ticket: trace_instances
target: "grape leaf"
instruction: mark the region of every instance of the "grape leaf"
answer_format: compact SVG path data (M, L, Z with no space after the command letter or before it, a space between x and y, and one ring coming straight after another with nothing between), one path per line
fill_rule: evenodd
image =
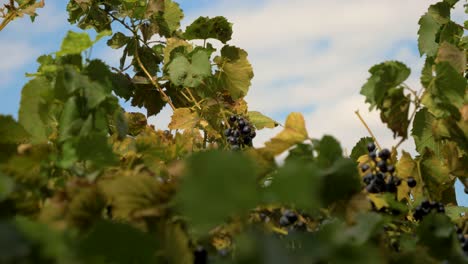
M192 45L186 41L175 37L171 37L173 38L168 38L166 42L166 46L164 48L164 59L163 61L164 65L168 65L171 60L171 52L175 49L179 47L183 47L186 48L187 52L191 52L193 49Z
M403 88L392 88L394 89L389 89L388 94L382 102L381 111L380 115L382 122L386 123L389 128L393 131L395 137L399 136L400 137L407 138L407 132L409 124L409 120L408 115L410 103L410 98L404 95Z
M149 215L158 216L162 212L160 207L161 203L167 201L167 192L164 191L160 183L153 177L141 172L137 173L127 173L124 171L115 175L115 178L102 181L99 186L103 191L107 198L111 201L112 209L112 214L114 218L119 219L132 220L137 219L143 215L151 216Z
M291 206L303 209L312 210L318 209L321 205L320 190L321 179L320 178L320 170L313 164L298 160L294 160L289 162L288 162L275 173L272 175L273 179L272 183L265 191L264 198L266 203L284 203Z
M305 126L305 121L303 116L299 113L291 113L287 118L283 131L282 131L269 141L265 143L265 150L275 156L283 152L291 147L296 144L301 143L308 138L308 135Z
M280 124L279 123L268 117L257 111L250 111L247 113L249 121L254 125L257 130L260 130L264 128L272 128L276 127Z
M207 39L212 38L220 40L224 44L231 39L232 33L232 24L228 22L226 18L221 16L211 18L205 17L200 17L193 22L187 27L185 31L184 36L187 40L200 39Z
M21 99L19 113L19 122L23 127L31 136L31 143L38 143L47 142L49 133L48 125L47 108L43 106L48 103L41 97L43 96L51 91L51 84L44 78L39 77L32 80L25 85L21 93Z
M258 200L257 194L258 194L255 174L255 167L251 160L237 153L229 152L210 151L194 154L189 160L187 166L187 174L183 177L180 188L175 197L178 207L185 216L187 216L196 234L203 234L218 224L220 224L232 214L238 215L244 213L253 208Z
M87 32L78 33L72 31L68 31L67 35L63 40L60 51L57 52L57 55L60 56L71 54L78 54L91 47L93 44Z
M447 206L445 207L447 216L449 216L452 221L457 221L464 216L462 216L463 213L465 217L466 216L468 215L468 207L460 206Z
M127 121L129 129L128 130L128 134L133 136L137 136L139 134L145 129L147 125L147 121L146 117L142 113L136 112L125 112L125 117Z
M189 129L193 128L197 125L200 120L200 118L196 112L192 112L189 108L179 108L175 110L172 116L171 121L168 127L171 129Z
M172 58L171 62L168 64L167 69L170 79L175 85L180 86L194 88L192 87L197 87L201 84L206 77L211 76L211 66L209 58L209 52L203 49L199 48L196 49L186 56L183 54L179 53Z
M251 81L254 76L252 66L247 59L247 52L237 47L225 45L221 51L221 56L217 56L214 61L218 66L218 70L216 73L215 78L220 81L220 86L225 88L230 94L233 99L236 100L246 95L251 84Z
M355 161L358 161L359 157L368 153L367 144L373 142L373 139L370 137L363 137L356 143L351 152L350 157L352 159Z
M366 97L366 101L370 104L370 109L371 111L374 107L381 108L382 104L390 89L398 87L401 84L409 77L411 71L407 66L400 62L396 61L389 61L373 66L369 71L371 74L371 76L363 86L360 93Z
M8 116L0 115L0 144L16 144L23 143L27 140L28 140L30 136L28 132L10 116Z
M435 62L437 63L442 62L447 62L459 73L463 73L465 72L466 64L466 58L465 53L455 46L447 42L444 42L440 45Z
M169 30L170 35L172 35L176 30L180 28L180 21L183 19L184 15L178 3L175 2L171 0L165 0L164 6L164 12L163 17L166 24Z
M314 140L314 148L318 153L316 160L319 167L324 168L330 167L333 163L342 157L342 150L340 145L338 141L333 137L329 135L324 135L321 140Z
M324 169L321 173L322 181L321 196L325 206L327 206L334 202L342 200L349 199L353 195L357 193L361 190L361 181L355 162L350 159L346 158L337 158L328 168ZM333 154L336 155L337 153Z
M128 44L128 42L132 40L132 38L124 35L123 33L119 32L117 32L107 41L107 45L112 48L115 49L119 49L124 46Z
M1 172L0 173L0 202L1 202L11 194L14 190L15 184L13 180L12 179Z
M420 200L424 197L423 188L424 186L423 181L418 171L418 166L417 162L413 160L410 154L404 151L403 151L401 157L397 163L395 167L396 167L396 176L404 181L398 186L397 193L397 198L399 202L405 199L410 202L410 192L415 200ZM411 177L416 180L417 184L414 188L410 188L406 183L406 180Z
M419 153L423 153L425 148L429 148L436 153L440 153L440 143L436 141L432 133L432 124L434 120L434 116L425 108L423 108L416 113L413 124L412 133L413 138L415 143L416 149Z
M164 107L167 103L162 97L161 95L152 84L136 84L133 93L131 102L132 106L142 107L146 108L148 117L158 114Z
M432 153L428 151L423 156L420 163L421 175L425 184L425 186L432 199L446 203L456 203L455 192L452 197L444 197L443 193L450 188L453 188L454 183L456 179L450 172L449 168L436 156Z
M88 259L88 263L92 263L97 259L105 263L114 263L118 264L131 263L142 263L146 262L155 263L156 261L155 253L159 243L155 238L127 224L107 221L99 221L89 233L84 238L79 240L79 251L84 258Z
M436 41L436 34L440 31L441 25L436 21L432 15L427 13L421 17L418 23L420 27L418 31L418 45L419 51L421 56L425 54L429 57L435 56L437 52L438 47L438 43Z

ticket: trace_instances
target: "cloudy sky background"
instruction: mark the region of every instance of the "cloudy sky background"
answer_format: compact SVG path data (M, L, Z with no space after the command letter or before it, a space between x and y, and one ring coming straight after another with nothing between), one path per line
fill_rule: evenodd
M314 0L256 0L217 0L178 0L185 13L185 18L182 22L183 29L199 16L225 16L233 25L233 39L229 44L238 46L248 51L255 75L247 99L250 110L257 110L283 123L288 113L294 111L303 112L310 136L318 139L326 133L337 137L348 154L359 138L369 135L354 113L358 109L381 144L386 147L390 147L399 141L393 139L392 134L380 120L378 112L369 113L363 97L358 92L369 76L368 69L373 65L388 60L398 60L411 67L412 73L407 83L412 89L420 90L419 76L423 61L417 50L417 35L419 17L425 13L429 5L437 1L419 0L355 0L351 1L341 0L318 1ZM57 51L67 30L80 30L68 24L65 10L67 1L59 0L46 0L46 8L38 10L39 16L33 24L27 17L13 21L0 34L0 114L9 114L17 117L21 88L28 80L24 75L25 72L34 72L37 68L36 57ZM121 52L106 47L104 39L93 50L93 57L102 59L111 65L117 66ZM150 122L161 128L166 128L172 112L167 108L157 117L150 118ZM255 144L259 146L282 129L261 130ZM462 23L466 19L461 4L451 13L454 19ZM457 196L460 203L468 206L468 195L464 194L461 184L457 184ZM413 141L409 140L399 148L415 154ZM143 111L123 103L128 111ZM211 41L218 48L219 42ZM0 0L2 5L8 0Z

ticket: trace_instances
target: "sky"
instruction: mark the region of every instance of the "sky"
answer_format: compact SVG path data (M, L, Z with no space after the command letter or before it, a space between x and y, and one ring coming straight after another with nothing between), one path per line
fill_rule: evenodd
M246 97L250 110L260 111L282 123L289 112L301 112L305 117L309 134L312 138L319 138L326 134L332 135L338 139L348 154L360 138L369 134L354 113L358 109L376 137L380 144L389 148L397 143L398 139L393 139L392 133L380 120L378 111L369 113L364 97L358 93L369 76L368 70L371 66L387 60L399 60L412 68L412 74L406 83L415 90L421 89L419 78L424 59L420 57L417 48L418 18L425 13L428 7L435 0L329 0L325 1L311 0L217 0L178 0L186 16L181 24L183 29L199 16L225 16L233 25L234 34L229 44L239 46L247 51L255 73L249 93ZM0 34L0 114L8 114L17 117L21 88L29 80L23 74L37 70L36 57L57 51L67 30L80 31L74 26L69 25L65 9L67 0L46 0L46 7L37 11L39 15L33 24L27 17L13 21ZM93 57L101 59L113 66L117 66L121 51L107 48L103 39L93 50ZM166 128L170 120L171 110L166 108L156 118L152 117L148 120L159 128ZM280 131L279 128L259 131L255 146L262 146L264 142ZM456 190L459 203L468 206L468 195L464 194L461 183L457 183ZM455 20L461 22L465 20L463 8L459 6L451 14ZM412 140L408 140L399 148L416 155L415 148ZM127 111L144 111L122 102ZM220 47L220 43L214 40L210 42L216 47ZM1 5L8 0L0 0Z

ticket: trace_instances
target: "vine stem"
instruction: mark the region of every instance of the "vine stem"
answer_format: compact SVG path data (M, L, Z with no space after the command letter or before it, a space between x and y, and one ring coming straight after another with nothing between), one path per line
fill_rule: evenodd
M364 125L368 132L371 136L376 144L379 150L381 150L382 149L380 145L375 136L367 124L362 117L359 112L359 110L356 110L355 113L358 117L363 125Z
M193 95L190 89L188 88L185 89L188 91L190 97L193 101L194 103L197 107L198 108L201 110L202 109L199 104L198 102Z
M1 24L0 25L0 31L1 31L12 21L18 16L19 16L18 11L18 10L21 11L21 9L25 7L28 3L28 1L17 8L14 7L14 3L13 1L10 1L10 3L12 10L12 12L10 13L3 19ZM41 5L37 6L41 8L45 6L45 0L42 0L38 3ZM12 4L13 2L13 5L11 5ZM35 2L34 4L36 4Z
M141 61L138 52L138 45L136 45L135 50L135 59L136 59L138 64L147 76L153 85L154 86L156 87L158 91L168 103L171 107L174 112L176 109L171 100L167 95L162 89L156 79L155 81L153 78Z

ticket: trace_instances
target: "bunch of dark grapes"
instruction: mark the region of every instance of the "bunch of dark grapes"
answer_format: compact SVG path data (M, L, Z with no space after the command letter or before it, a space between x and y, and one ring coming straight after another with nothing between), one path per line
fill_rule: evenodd
M445 208L443 204L439 202L435 202L433 201L431 202L427 200L425 200L421 202L421 204L416 207L413 216L415 220L419 221L421 220L432 211L434 211L438 213L445 213Z
M230 145L232 150L237 150L244 147L248 146L252 146L252 141L254 137L255 139L256 134L255 129L246 119L240 116L234 116L234 115L229 118L230 127L224 131L227 141Z
M460 242L462 249L467 256L468 254L468 237L467 239L464 233L463 235L463 230L461 228L457 227L456 230L458 241Z
M387 192L394 193L397 191L397 187L401 184L401 179L399 179L395 173L395 169L394 165L390 164L389 161L391 153L388 149L384 149L377 153L376 147L374 143L369 143L367 147L369 154L368 154L372 161L371 164L366 163L361 166L361 171L367 174L363 177L363 181L366 185L366 190L370 193L380 193ZM416 182L412 177L407 180L408 187L415 187Z

